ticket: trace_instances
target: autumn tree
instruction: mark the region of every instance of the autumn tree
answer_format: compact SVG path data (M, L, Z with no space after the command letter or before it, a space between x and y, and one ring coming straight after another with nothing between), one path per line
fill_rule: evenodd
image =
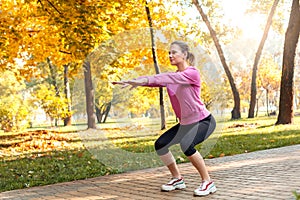
M156 74L159 74L160 72L159 64L158 63L156 47L155 40L154 32L153 28L153 24L150 10L148 4L147 0L146 0L146 4L145 7L150 30L151 38L151 45L153 61ZM161 117L161 130L164 130L166 127L165 111L164 104L163 88L161 86L159 89L159 101Z
M145 1L101 1L96 4L91 1L66 1L54 0L50 1L44 0L13 1L3 0L1 6L0 68L1 72L10 71L14 73L17 80L24 79L28 83L39 86L43 85L42 81L49 78L47 73L41 73L41 63L49 59L48 66L49 70L55 68L57 74L53 73L52 80L56 79L57 83L53 82L54 88L60 88L53 91L47 87L54 95L59 92L61 99L66 97L67 102L58 100L57 104L52 104L51 108L64 105L64 112L70 113L70 92L67 85L74 82L76 78L82 78L84 73L86 80L86 107L89 112L88 128L95 128L95 104L101 105L105 100L98 96L93 95L98 92L92 80L99 74L110 76L115 73L121 74L123 79L130 74L129 70L141 68L141 61L146 65L153 66L151 51L144 50L145 46L149 47L150 38L146 39L139 29L149 27L145 10ZM173 39L183 39L188 35L194 33L198 34L195 24L187 29L190 24L180 18L184 11L172 9L175 4L160 1L149 1L149 8L152 12L153 28L159 30L165 28L181 34L176 37L171 36L168 40L169 44ZM118 51L114 52L107 49L102 53L113 53L102 57L97 54L99 62L95 66L90 60L89 54L96 48L109 41L114 36L121 34L120 40L114 42L119 43ZM167 52L169 47L164 40L158 41L159 35L156 33L157 41L158 61L161 65L161 70L172 69L169 64L165 64L168 60ZM105 59L110 56L113 58L106 63L108 69L118 60L118 72L114 68L105 70L102 74L103 67L100 63L105 63ZM136 75L143 75L150 72L155 75L155 71L150 71L148 67L144 71L140 70ZM126 38L126 31L137 30L134 37ZM152 103L150 99L144 98L145 108ZM50 116L68 117L60 112ZM153 91L148 89L149 97L153 98ZM133 51L130 58L123 55ZM149 28L146 33L149 37ZM114 45L108 44L112 49ZM138 92L146 94L143 90ZM83 95L75 97L82 98ZM46 99L46 96L39 96ZM125 44L131 42L129 46Z
M0 129L6 132L13 131L22 130L28 127L28 123L24 123L24 121L27 122L31 116L30 115L31 110L29 105L31 104L30 99L24 97L28 96L28 91L26 91L26 86L24 80L16 80L19 78L14 74L19 72L4 71L6 72L1 73L0 78L0 92L1 90L0 99Z
M120 76L125 73L130 73L129 70L130 68L125 65L125 60L130 58L131 52L130 55L125 55L122 57L113 61L110 65L106 65L101 68L98 73L94 74L93 83L95 86L95 112L98 123L105 123L109 114L111 107L121 103L125 108L130 96L130 92L126 92L110 83L114 81L120 79ZM135 63L130 62L130 66Z
M37 101L36 101L39 105L51 119L51 120L55 120L55 126L58 126L58 119L64 120L64 125L66 125L65 120L72 115L72 111L70 107L70 95L67 99L66 93L68 89L69 93L69 82L66 83L66 76L70 73L58 71L58 67L51 62L50 58L47 58L45 62L41 62L36 66L39 70L40 78L32 78L30 82L28 82L28 90L30 90L33 97L36 97ZM69 64L67 69L71 71L77 67L73 64Z
M63 65L68 66L72 60L71 53L63 50L61 44L62 41L57 27L51 23L55 16L55 12L60 13L60 11L56 9L55 5L48 1L2 1L2 11L6 20L1 23L3 34L8 37L3 38L3 51L0 58L1 62L1 69L15 71L13 67L18 66L17 61L22 63L18 71L18 78L24 78L28 81L44 79L43 74L40 73L39 62L42 62L48 59L48 65L51 71L55 70L59 73L63 71L62 67ZM48 73L52 75L52 82L55 86L57 94L58 91L56 83L56 78L54 73ZM72 74L74 71L69 70Z
M39 85L35 92L35 95L39 104L45 112L50 118L52 125L52 121L55 120L55 124L53 125L57 126L57 120L62 119L66 118L65 117L70 115L69 111L67 109L67 102L66 98L62 97L56 95L56 92L54 86L50 85L49 87L43 84L44 85Z
M231 113L232 113L231 118L233 119L237 119L241 118L240 105L240 96L233 77L225 58L224 53L218 38L216 32L212 26L208 18L198 0L192 0L193 4L195 5L207 27L209 31L215 45L220 59L230 84L233 96L234 102L234 107Z
M61 60L75 62L83 64L83 68L85 80L86 102L87 100L86 107L88 114L88 128L95 128L94 103L94 88L92 82L92 76L89 61L85 59L88 54L103 41L109 39L111 35L115 34L129 28L131 25L136 23L138 19L136 17L140 11L139 10L139 2L134 1L130 2L126 1L120 1L100 2L96 4L86 1L64 1L66 2L54 1L51 2L39 0L38 3L38 7L48 20L47 26L43 25L42 28L48 28L52 35L56 36L59 45L50 50L57 53L51 55L52 61L58 65L63 66L69 63L58 62Z
M151 89L142 87L130 91L122 90L118 87L112 85L111 82L124 79L131 79L146 74L155 74L151 52L151 44L149 29L143 29L139 30L132 30L112 37L112 39L107 45L99 46L90 56L91 64L95 67L95 71L93 81L96 86L95 94L96 100L96 112L98 120L102 118L100 115L107 116L107 110L106 105L112 105L117 107L121 107L115 104L121 104L123 108L137 115L147 112L147 109L150 109L151 105L156 105L155 101L157 92L156 89ZM164 52L162 57L167 56ZM161 62L165 65L167 63Z
M284 49L283 58L282 70L280 90L280 94L279 113L276 124L289 124L293 122L293 106L294 74L295 58L295 54L299 38L300 30L300 11L299 0L293 0L292 3L289 21L287 29L285 35Z
M106 74L120 73L113 70L105 69L106 68L112 68L117 63L116 60L120 63L118 66L123 69L127 68L138 72L131 76L127 73L119 74L119 78L128 79L129 77L133 78L137 76L148 74L155 74L159 70L153 71L149 71L149 68L145 69L145 67L153 66L153 50L151 41L156 40L157 62L162 64L162 68L165 68L170 65L167 52L168 52L169 45L175 38L179 39L178 33L176 37L170 37L170 35L176 35L177 34L172 33L168 35L160 33L165 31L160 30L161 27L168 28L178 28L178 26L170 25L168 22L172 19L179 24L185 24L179 21L178 16L170 14L172 9L167 9L167 6L172 4L165 4L161 2L152 1L147 4L149 11L152 10L151 17L152 21L152 35L156 37L151 39L151 36L148 22L146 12L139 16L139 25L141 29L131 29L115 35L111 37L111 39L100 44L98 48L90 54L92 66L95 66L98 73L104 69ZM158 34L164 35L166 41L157 41L161 39ZM142 105L146 106L148 101L147 99ZM151 96L153 90L151 90L151 94L146 96ZM130 55L127 59L122 59ZM146 6L144 1L142 5ZM144 70L140 70L143 66ZM160 105L164 102L160 101ZM141 90L147 90L146 88ZM135 101L139 101L137 98Z
M3 71L10 70L15 72L18 65L18 62L23 61L23 66L18 69L19 75L29 81L32 76L39 76L36 72L38 70L33 66L35 65L34 61L40 61L46 59L43 55L42 57L38 57L44 53L47 45L46 41L40 41L35 35L40 34L41 36L42 28L41 24L45 23L47 19L46 19L41 15L37 12L37 1L31 2L30 1L26 3L22 1L11 1L5 0L1 2L1 18L0 16L1 24L1 33L0 46L1 50L0 59L0 69ZM49 40L53 39L50 33ZM33 57L32 52L36 51L36 53ZM39 42L43 42L43 46L41 43Z
M212 86L204 81L203 81L201 85L201 99L205 105L208 109L213 109L211 108L216 107L218 110L218 112L220 111L219 109L224 109L231 105L227 103L230 102L230 97L228 97L227 92L224 92L226 89L225 83L219 84L215 87L210 87ZM229 91L230 93L230 88Z
M69 114L70 115L66 115L66 117L64 119L64 126L70 126L72 123L72 114L71 116L72 110L71 98L70 83L70 76L69 74L70 70L69 68L71 64L65 64L64 67L64 92L67 103L67 110Z
M241 102L241 107L243 112L246 112L247 107L248 109L249 99L249 95L250 87L249 83L251 82L251 77L249 76L250 72L250 67L245 67L241 68L236 66L235 67L236 70L233 71L237 87L240 94Z
M269 30L272 24L272 20L277 6L279 2L279 0L274 0L273 4L268 17L266 25L264 31L263 35L256 53L253 66L252 72L251 89L250 102L249 109L248 118L253 118L254 116L254 112L256 101L257 88L256 84L257 85L256 81L257 69L262 52L264 45L268 35Z
M259 64L258 77L258 87L261 88L265 91L266 97L266 101L265 99L267 112L268 117L270 114L269 112L270 102L273 102L273 106L277 105L276 104L276 94L279 89L280 79L280 75L281 73L278 64L274 62L273 58L271 57L267 57L262 59L261 63Z

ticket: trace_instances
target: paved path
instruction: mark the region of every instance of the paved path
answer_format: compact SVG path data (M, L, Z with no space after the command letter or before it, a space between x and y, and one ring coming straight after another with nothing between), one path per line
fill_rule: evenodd
M160 185L168 181L170 177L166 167L162 167L131 172L122 174L106 176L71 182L11 191L0 193L0 199L8 199L31 200L35 199L44 200L57 199L88 200L107 200L120 199L124 200L147 199L169 199L173 200L198 199L206 199L239 200L243 199L260 200L274 200L278 199L283 200L296 199L292 192L296 190L300 194L300 144L292 146L238 155L206 160L210 173L216 184L218 191L207 197L193 197L193 190L199 185L199 177L195 169L190 163L180 164L179 166L185 178L187 186L185 190L169 192L160 192Z

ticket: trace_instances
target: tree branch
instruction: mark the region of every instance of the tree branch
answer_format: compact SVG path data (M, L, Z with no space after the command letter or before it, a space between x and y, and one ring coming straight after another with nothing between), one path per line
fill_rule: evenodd
M73 54L71 52L67 52L62 50L59 50L59 52L67 54Z
M40 3L43 10L45 10L48 14L52 14L45 8L44 7L44 6L41 0L38 0L37 3Z
M49 13L47 14L51 14L51 12L49 12L47 8L45 8L41 0L37 0L37 3L40 3L44 11L45 10L47 12ZM50 5L52 7L60 14L62 14L54 5L53 3L48 0L47 1Z
M48 0L47 1L59 14L63 14L53 5L55 4L53 4Z

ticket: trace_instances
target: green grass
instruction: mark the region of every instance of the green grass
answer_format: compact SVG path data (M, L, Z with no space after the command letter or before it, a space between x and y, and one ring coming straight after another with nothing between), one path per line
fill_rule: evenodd
M295 195L295 200L300 200L300 194L297 193L297 191L293 191L294 197Z
M107 156L105 153L107 149L95 149L87 148L88 144L74 132L77 128L71 128L69 134L67 129L61 129L61 132L55 131L55 135L48 140L50 136L46 134L36 135L32 134L35 130L31 130L31 136L24 133L0 133L0 191L5 191L35 186L82 179L123 172L127 170L129 165L134 169L141 169L147 167L155 167L161 165L158 156L155 155L153 144L157 137L164 131L159 131L159 123L156 121L148 121L143 120L142 122L134 121L129 122L134 126L120 126L116 123L112 123L101 125L102 130L99 134L102 138L88 138L95 144L109 144L107 148L113 147L129 153L130 156L123 158L119 154L111 159L120 159L124 164L122 169L101 160ZM212 141L209 151L204 157L209 158L232 155L297 144L300 144L300 117L296 117L294 125L285 125L273 126L277 119L273 117L260 117L252 119L230 120L218 123L219 127L218 131L211 136L208 141ZM41 139L42 135L47 144L53 145L56 142L66 142L69 146L63 146L42 149L36 148L32 144L27 149L21 148L19 144L36 140ZM183 153L176 156L178 163L187 161ZM140 158L136 159L132 155L140 155L149 161L149 165L145 164ZM175 121L171 121L168 125L169 128ZM201 150L202 146L198 144L197 148ZM116 149L110 149L109 153Z
M206 157L207 158L217 157L227 155L232 155L250 152L260 150L291 145L300 144L300 128L298 124L300 124L300 117L295 118L295 123L292 125L281 125L275 126L274 124L276 120L274 117L262 117L253 119L229 120L221 123L219 132L211 136L216 138L210 140L215 140L216 142L210 152ZM157 136L153 136L141 139L129 139L125 141L120 140L117 142L118 146L128 151L137 152L141 152L153 150L153 145ZM201 144L196 148L201 149Z
M1 161L0 178L0 185L1 191L11 190L21 188L29 187L34 186L51 184L73 180L77 180L82 179L110 174L116 172L100 163L98 160L92 158L91 154L85 150L80 150L74 151L62 151L52 152L48 154L41 157L34 154L30 157L7 161L3 160Z

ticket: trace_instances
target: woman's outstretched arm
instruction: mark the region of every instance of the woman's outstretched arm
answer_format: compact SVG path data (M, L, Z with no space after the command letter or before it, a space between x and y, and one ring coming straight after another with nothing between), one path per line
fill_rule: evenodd
M122 89L123 88L128 87L128 86L132 86L131 89L132 89L138 86L142 86L147 84L148 82L148 78L137 78L139 79L125 80L124 80L112 82L112 84L116 84L123 85Z

